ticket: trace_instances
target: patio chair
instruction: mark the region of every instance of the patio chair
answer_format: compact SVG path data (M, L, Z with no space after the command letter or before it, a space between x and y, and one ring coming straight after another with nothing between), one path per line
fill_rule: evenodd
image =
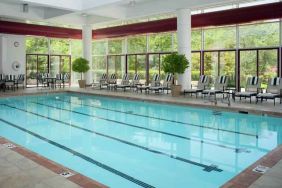
M23 90L25 86L24 85L25 75L23 74L19 74L15 81L15 84L17 88L18 89L20 85L23 87Z
M222 76L220 76L216 78L214 86L214 89L206 89L202 91L203 96L204 96L208 95L210 100L211 100L211 96L213 95L214 97L214 101L216 104L216 96L217 94L221 94L224 93L224 92L227 88L228 81L228 77L224 75Z
M166 76L164 81L163 84L162 84L158 86L151 86L149 89L149 90L154 91L160 93L158 92L163 91L163 93L165 89L167 92L167 94L170 89L171 91L171 87L173 80L173 75L172 73L168 73Z
M5 93L5 87L6 89L5 82L5 75L4 74L0 74L0 90L3 90Z
M56 84L60 86L61 89L61 86L63 83L64 76L61 72L60 74L56 74Z
M131 82L130 83L131 89L138 88L136 87L142 85L140 82L140 78L139 74L135 73Z
M69 85L70 81L70 73L64 73L63 76L63 82L62 83L64 88L65 86L65 84L68 83Z
M161 89L160 77L159 74L154 74L152 78L151 84L148 86L148 89L151 91L155 91L155 93L159 93L159 92Z
M257 95L259 91L261 83L259 78L256 76L251 76L253 77L248 77L247 79L245 91L237 92L235 92L233 100L234 98L234 102L236 97L238 97L240 98L240 101L243 96L245 99L248 98L250 99L250 103L251 103L251 99L252 97Z
M16 86L15 79L16 81L16 76L14 75L6 75L5 83L5 87L6 89L10 89L14 91L15 91Z
M192 88L194 87L191 85L191 89L184 90L184 95L187 94L191 94L192 97L192 94L195 94L197 99L198 95L199 92L200 94L203 90L207 89L210 83L210 77L206 75L201 75L200 77L196 88Z
M282 78L280 77L276 77L268 80L268 83L267 88L265 93L259 93L256 98L256 103L258 102L258 98L259 100L260 98L262 103L263 99L270 99L274 100L274 106L275 104L275 100L276 98L280 98L280 103L281 105L282 89Z
M117 84L117 78L115 73L113 73L113 75L112 73L110 77L107 81L107 88L110 89L114 89L116 84Z
M44 78L49 76L48 75L47 73L38 73L37 76L37 81L38 85L41 84L43 88L44 87L47 87L48 84L46 79Z
M129 76L126 72L123 76L121 83L122 84L117 84L115 85L115 89L121 88L121 90L122 88L125 92L126 88L130 88L131 86L129 80Z

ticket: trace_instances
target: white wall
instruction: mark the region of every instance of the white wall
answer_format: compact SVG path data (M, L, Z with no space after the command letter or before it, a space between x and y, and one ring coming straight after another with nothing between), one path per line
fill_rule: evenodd
M1 35L0 33L0 73L7 74L13 74L17 75L20 74L25 74L26 66L26 61L25 40L25 36L17 35ZM20 62L20 67L18 71L17 71L13 69L12 64L16 61ZM19 46L15 48L15 42L18 42Z

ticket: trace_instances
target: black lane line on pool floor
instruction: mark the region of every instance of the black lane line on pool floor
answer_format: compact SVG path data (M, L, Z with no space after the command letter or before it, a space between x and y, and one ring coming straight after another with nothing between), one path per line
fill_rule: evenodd
M82 115L99 119L115 123L127 126L145 130L153 132L159 133L186 140L198 142L216 146L224 148L233 150L237 153L246 152L248 153L251 152L243 148L236 148L214 143L208 142L203 140L199 140L188 137L183 136L175 134L157 130L140 126L135 125L118 121L109 119L102 117L94 115L92 115L80 112L67 109L49 105L41 103L34 102L30 102L34 104L35 104L52 108L78 114Z
M256 137L258 140L258 135L248 133L244 133L236 131L228 130L219 128L215 128L206 126L189 123L181 122L182 121L171 120L163 118L156 117L139 114L135 113L131 111L129 113L125 111L116 110L102 107L98 107L93 105L83 104L75 103L70 101L60 100L62 99L57 99L53 101L59 101L82 106L86 106L95 108L100 109L107 110L109 111L122 113L126 114L131 115L148 118L165 121L169 122L176 123L188 126L200 127L201 128L214 130L239 134L243 135Z
M101 168L117 175L134 183L142 187L147 188L154 188L154 186L148 184L131 176L124 173L113 168L98 161L91 158L72 149L53 141L38 134L21 127L8 121L4 120L1 117L0 120L1 121L15 128L25 132L33 136L50 144L66 151L74 155L91 163Z
M5 105L2 106L4 106L18 110L35 115L46 119L51 120L64 125L73 127L81 130L86 132L93 133L99 136L100 136L126 144L141 149L157 154L163 155L171 158L174 159L187 163L198 166L203 168L203 170L209 172L213 171L222 172L223 170L216 167L218 166L214 165L207 165L193 161L173 155L159 151L155 150L142 146L123 140L118 138L114 137L101 133L91 130L75 125L71 123L68 123L55 119L42 115L25 110L15 107L3 104Z

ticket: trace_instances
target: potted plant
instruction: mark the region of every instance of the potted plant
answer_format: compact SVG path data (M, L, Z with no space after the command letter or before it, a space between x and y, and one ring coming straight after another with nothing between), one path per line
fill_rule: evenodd
M79 85L80 88L85 88L86 84L86 80L82 78L83 73L87 72L90 68L89 65L89 61L81 57L76 59L75 59L72 64L72 70L75 72L77 72L81 74L81 78L79 81L78 79Z
M172 96L179 96L181 92L181 85L176 85L175 79L176 81L177 74L183 74L185 71L189 66L189 62L185 55L180 54L176 53L171 53L173 54L168 55L164 58L162 66L165 73L172 73L173 75L173 79L171 89Z

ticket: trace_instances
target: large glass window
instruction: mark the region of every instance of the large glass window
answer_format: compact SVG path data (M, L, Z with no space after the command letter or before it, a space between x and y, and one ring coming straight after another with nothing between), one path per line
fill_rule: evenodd
M40 37L27 37L26 40L26 52L27 54L31 53L38 54L46 54L50 53L48 51L48 38Z
M70 53L70 40L64 39L50 39L50 53L53 54L60 54L69 55Z
M204 29L204 46L205 50L212 49L234 49L236 46L236 27L222 27L218 28Z
M94 81L99 81L103 73L107 73L107 56L93 56L92 59L92 64L91 69L92 73L92 77Z
M108 44L106 40L101 40L97 41L94 41L92 44L92 54L95 55L106 55L107 53L107 46Z
M251 50L253 51L241 51L240 54L240 84L241 88L245 88L246 84L246 81L248 77L252 76L256 76L257 74L257 65L256 61L257 57L257 53L256 50Z
M222 51L220 52L219 61L219 75L224 75L228 76L229 82L228 81L228 86L234 88L236 87L236 81L235 64L235 51Z
M202 31L200 30L193 30L191 34L192 36L191 44L192 46L192 50L201 50L201 46L202 40L201 41L202 37Z
M121 79L123 75L125 72L125 56L108 56L108 75L110 75L114 73L116 74L117 78Z
M128 53L143 53L147 51L147 43L145 34L140 36L128 37Z
M276 77L278 72L278 66L277 68L278 62L278 50L276 49L272 50L259 50L259 54L258 65L259 63L258 69L259 77L261 78L262 88L266 88L267 87L267 83L269 78Z
M240 48L249 48L264 47L268 47L279 46L279 22L272 22L274 23L269 23L257 24L249 25L239 26L239 32Z
M124 50L123 49L123 40L121 39L117 39L113 40L109 40L108 43L108 48L109 52L107 53L112 54L122 54Z
M172 37L171 33L161 33L159 34L151 34L149 37L149 51L152 52L170 52L172 49Z
M194 52L196 53L192 53L192 57L191 60L192 60L190 65L191 67L192 78L192 82L197 82L199 80L200 74L200 68L201 56L200 52Z
M205 52L204 55L204 74L207 75L211 76L212 80L213 80L218 76L219 72L218 62L219 54L218 52Z

